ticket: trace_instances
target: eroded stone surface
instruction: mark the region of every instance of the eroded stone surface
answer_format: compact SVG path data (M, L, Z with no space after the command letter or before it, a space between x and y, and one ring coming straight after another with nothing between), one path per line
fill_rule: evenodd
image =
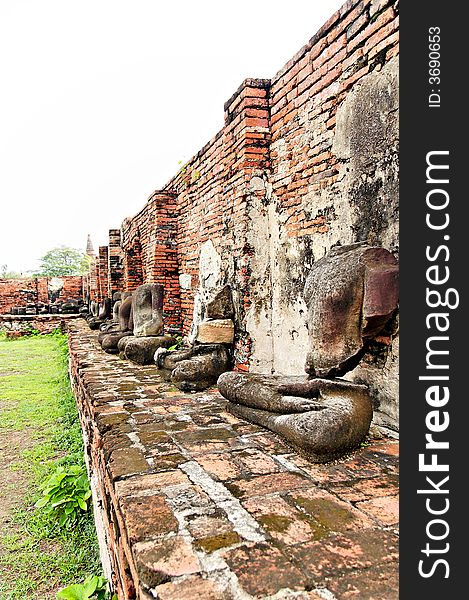
M353 361L357 360L366 340L377 335L390 318L397 307L398 299L398 262L388 250L363 244L333 248L328 255L314 263L305 283L304 295L308 308L309 349L306 361L306 370L311 376L330 377L341 375L350 370Z
M155 590L160 600L202 600L229 600L234 597L220 584L212 580L203 579L202 577L191 577L187 579L180 580L173 584L163 584L156 587Z
M104 351L111 354L115 354L118 353L118 341L124 337L127 337L132 335L131 331L127 331L115 330L116 331L106 332L103 336L101 341L101 345Z
M120 503L120 507L125 523L127 533L131 542L137 541L141 539L156 537L173 532L177 531L179 525L166 501L164 495L154 495L131 497L124 497Z
M128 292L117 292L113 295L119 294L119 299L115 304L113 308L113 321L109 324L100 326L101 331L98 335L98 340L105 352L112 354L118 354L118 342L123 338L133 335L132 300L132 293Z
M221 375L218 380L218 387L223 396L230 400L229 410L236 415L263 426L281 435L292 444L308 455L314 462L324 462L336 458L345 452L357 447L367 434L372 418L372 405L366 387L342 380L308 379L297 377L267 376L228 372Z
M232 319L234 316L234 309L231 289L229 285L225 286L206 302L205 309L205 317L208 319Z
M138 337L156 336L161 333L163 325L162 317L163 305L163 286L159 284L143 284L136 289L132 295L132 304L133 326L134 335Z
M302 565L309 573L311 584L318 585L321 581L339 578L344 574L360 569L367 569L381 564L392 563L397 560L398 552L398 547L395 535L390 532L366 529L346 534L340 534L328 536L322 540L303 544L289 549L289 554L294 562Z
M200 323L198 330L196 341L200 343L211 344L232 344L234 339L234 322L230 319L214 319L212 320L205 320Z
M167 348L175 343L175 339L169 336L161 336L160 335L143 337L131 336L126 343L124 352L125 358L139 365L151 364L155 353L158 348Z
M136 557L137 568L140 576L143 583L149 587L153 587L169 580L173 577L195 573L200 571L200 565L196 555L190 544L180 537L172 537L156 542L145 542L136 544L134 550Z
M108 319L112 317L112 303L110 299L108 298L104 298L99 304L98 318L102 320L104 320Z
M116 448L112 453L109 465L113 478L145 472L149 470L149 465L140 449L133 447L128 447L124 448ZM122 437L125 441L125 436Z
M124 331L127 330L133 330L132 302L132 292L121 292L121 304L119 308L118 315L119 328Z
M231 368L231 355L225 345L217 343L211 344L199 344L187 349L172 351L158 350L155 354L155 362L161 371L162 376L183 391L196 391L203 390L216 383L218 376Z
M282 552L272 545L263 543L249 545L224 552L222 555L232 570L237 576L243 588L250 594L256 598L261 598L267 595L273 594L280 589L287 588L298 591L304 587L304 575L298 567L290 562Z

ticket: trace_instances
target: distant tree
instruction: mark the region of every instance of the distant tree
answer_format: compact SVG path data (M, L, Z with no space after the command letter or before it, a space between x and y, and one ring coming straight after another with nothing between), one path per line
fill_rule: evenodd
M88 273L90 270L92 260L90 256L84 253L82 253L82 257L80 265L80 275L84 275Z
M22 277L22 274L18 272L10 270L8 270L8 266L9 265L5 264L1 266L0 271L0 278L5 279L17 279Z
M79 275L87 273L90 265L90 257L78 250L65 246L61 246L49 250L40 260L41 263L39 271L34 275L41 276L58 277L62 276Z

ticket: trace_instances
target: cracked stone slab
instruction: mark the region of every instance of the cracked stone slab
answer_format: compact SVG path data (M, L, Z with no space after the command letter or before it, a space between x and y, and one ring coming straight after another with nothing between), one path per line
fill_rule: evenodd
M224 485L212 479L208 473L195 461L192 461L179 466L189 477L193 481L197 481L215 503L218 506L224 509L229 519L234 525L235 531L241 535L244 539L251 541L261 541L266 538L261 532L258 524Z

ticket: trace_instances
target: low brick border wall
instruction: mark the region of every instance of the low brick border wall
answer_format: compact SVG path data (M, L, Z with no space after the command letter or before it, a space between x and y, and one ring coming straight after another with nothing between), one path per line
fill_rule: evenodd
M29 334L34 331L38 331L42 334L47 334L59 329L64 333L67 331L69 322L78 319L82 319L81 315L69 314L52 314L50 315L0 315L0 331L6 333L8 337L19 337Z
M187 395L161 381L154 366L141 367L104 353L84 321L69 322L70 370L84 435L87 462L91 477L97 526L105 572L121 599L200 600L295 598L306 600L349 597L397 599L397 441L378 440L343 461L332 465L315 465L295 453L270 432L240 420L225 411L226 403L215 389Z

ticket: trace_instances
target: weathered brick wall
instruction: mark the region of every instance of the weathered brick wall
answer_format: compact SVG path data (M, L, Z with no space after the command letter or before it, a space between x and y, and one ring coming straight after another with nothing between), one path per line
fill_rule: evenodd
M310 41L271 81L270 94L271 120L270 171L265 174L268 202L253 200L250 242L253 247L252 276L258 300L246 316L246 327L254 341L250 362L251 370L286 373L302 373L308 340L302 291L311 264L336 245L364 241L383 246L398 255L398 3L383 0L374 2L354 1L347 3L329 19ZM359 368L348 376L372 386L376 405L375 421L397 428L398 375L396 322L390 331L375 344Z
M112 298L114 292L123 291L124 282L123 261L123 252L121 246L121 234L120 229L110 229L109 232L108 257L108 297Z
M50 334L58 329L63 333L67 333L69 323L77 319L82 318L78 315L68 314L55 314L53 315L0 315L0 332L6 333L7 337L14 338L29 335L33 332L39 332L42 334Z
M177 235L177 208L175 194L167 192L155 192L148 200L143 209L134 218L125 220L122 226L121 235L121 247L123 251L123 267L125 286L125 291L132 291L143 283L158 283L163 285L165 291L163 308L164 312L166 330L170 332L180 327L180 295L178 274Z
M225 128L191 160L166 187L176 191L179 210L177 240L181 289L182 323L183 333L188 334L194 319L196 323L200 318L201 303L210 291L227 283L231 284L237 304L237 363L242 366L246 365L250 340L244 325L244 317L251 303L250 286L250 258L253 249L248 243L248 239L251 216L249 212L249 198L253 194L262 198L265 194L264 190L251 190L249 182L254 170L268 167L268 155L270 135L268 127L269 110L268 105L269 80L247 79L225 105Z
M36 280L37 298L37 302L47 303L49 299L48 278L37 278ZM81 296L76 296L79 297Z
M56 278L44 277L16 279L0 279L0 314L6 314L10 312L11 308L18 306L25 306L29 303L33 303L42 302L47 304L50 300L48 287L53 279L64 284L58 295L58 300L74 299L78 299L82 298L82 276L67 276Z
M27 278L29 279L0 279L0 314L4 314L9 313L12 307L17 306L25 306L26 304L39 301L38 295L39 297L38 283L37 279Z
M363 241L383 246L398 254L398 45L399 3L386 0L351 0L335 13L313 37L271 80L247 79L225 105L225 127L159 192L152 196L139 214L123 223L121 245L124 256L124 289L134 289L140 282L158 279L154 274L164 267L167 255L154 252L158 220L155 198L166 192L171 201L167 248L173 249L176 242L180 293L178 298L174 262L166 282L166 303L173 299L179 308L171 313L172 324L179 324L186 335L200 319L202 302L212 290L229 282L233 290L236 309L235 363L238 369L294 374L303 373L307 345L306 306L301 294L310 266L334 245ZM361 365L349 377L369 384L375 395L377 422L397 428L397 321L370 349ZM177 215L177 231L172 219Z
M68 276L57 278L63 281L63 287L59 295L59 300L74 299L78 299L82 298L82 276Z
M97 280L98 296L99 300L100 300L108 296L108 286L108 246L100 246L99 249L97 265Z

